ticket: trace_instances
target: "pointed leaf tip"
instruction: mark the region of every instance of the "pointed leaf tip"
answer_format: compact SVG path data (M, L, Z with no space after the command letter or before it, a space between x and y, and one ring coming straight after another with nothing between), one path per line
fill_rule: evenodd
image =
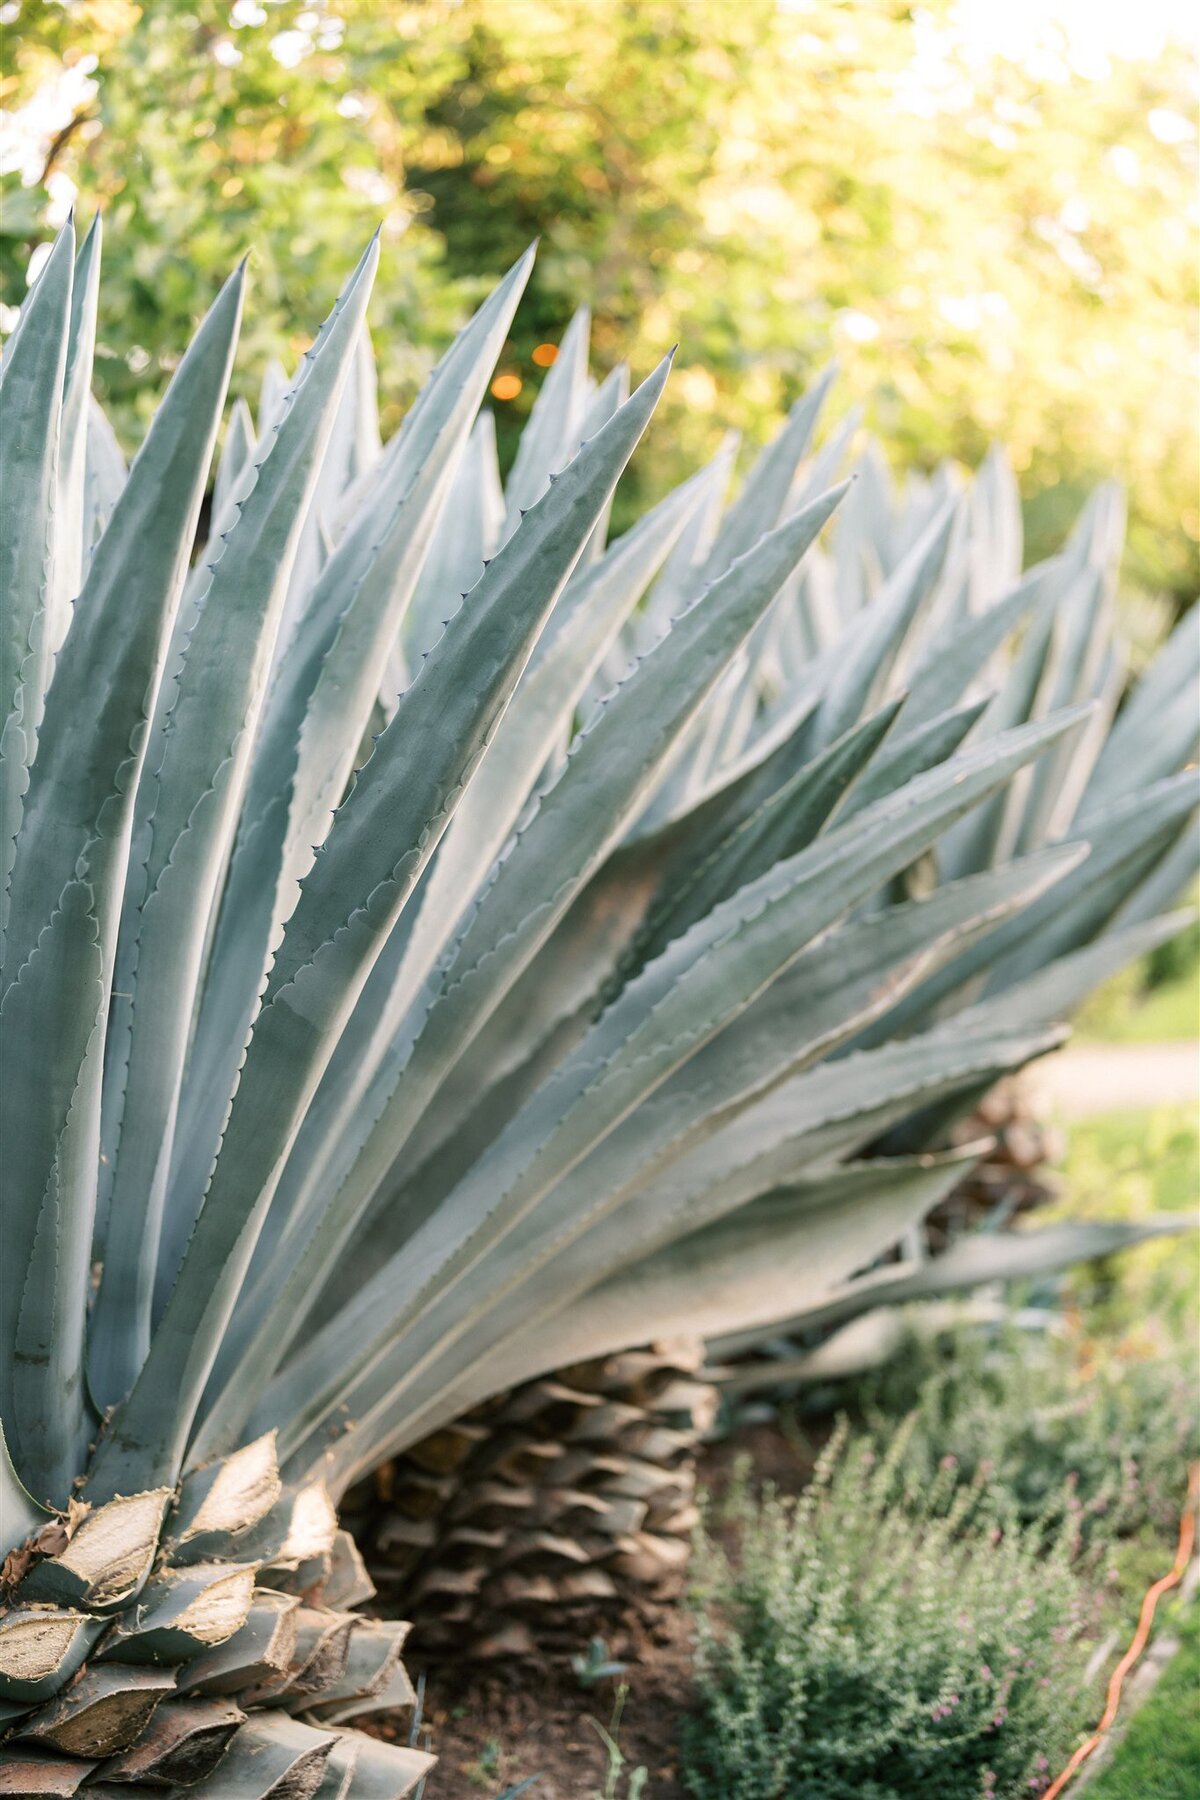
M664 386L671 367L671 356L667 355L662 359L645 379L634 390L630 397L613 417L618 417L630 406L647 407L652 410L658 399Z
M839 482L832 485L816 496L805 511L824 505L827 509L826 517L830 516L841 503L847 493L857 479L857 475L852 474Z

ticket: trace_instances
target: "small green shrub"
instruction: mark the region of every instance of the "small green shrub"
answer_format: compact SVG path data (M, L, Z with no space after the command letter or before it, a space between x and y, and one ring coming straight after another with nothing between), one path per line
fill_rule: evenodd
M1191 1373L1169 1357L1122 1356L1077 1336L1061 1341L1013 1330L992 1338L964 1329L936 1343L916 1339L862 1398L865 1415L879 1437L889 1435L896 1417L911 1408L915 1417L905 1441L904 1468L918 1483L931 1481L947 1456L954 1457L963 1480L987 1473L1012 1495L1019 1517L1032 1522L1064 1494L1088 1545L1135 1534L1147 1526L1173 1537L1186 1484L1186 1461L1200 1449L1200 1421Z
M736 1490L723 1523L734 1539L730 1549L714 1541L712 1520L701 1537L697 1569L697 1713L684 1727L684 1759L690 1790L701 1800L995 1800L1041 1793L1066 1759L1085 1715L1084 1676L1087 1602L1073 1563L1074 1533L1067 1521L1021 1525L1005 1508L1004 1494L943 1467L923 1492L905 1465L907 1439L902 1429L885 1458L839 1430L804 1495L792 1502L768 1492L758 1503Z
M1193 1603L1164 1622L1164 1628L1178 1634L1181 1647L1168 1664L1143 1708L1135 1714L1112 1760L1088 1789L1089 1800L1192 1800L1200 1758L1200 1607Z

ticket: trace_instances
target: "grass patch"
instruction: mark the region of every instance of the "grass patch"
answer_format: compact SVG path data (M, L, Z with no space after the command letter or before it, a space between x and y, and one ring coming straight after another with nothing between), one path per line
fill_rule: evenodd
M1193 1800L1200 1777L1200 1606L1194 1602L1176 1613L1170 1624L1180 1637L1181 1647L1166 1668L1142 1709L1135 1715L1110 1764L1087 1789L1089 1800Z
M1200 1179L1200 1123L1194 1108L1165 1106L1148 1111L1121 1113L1072 1123L1065 1157L1057 1167L1063 1190L1062 1200L1041 1218L1093 1217L1142 1218L1157 1212L1196 1213ZM1149 1352L1173 1349L1193 1363L1200 1324L1200 1239L1194 1234L1159 1240L1077 1268L1067 1278L1067 1291L1089 1329L1125 1349Z
M1119 972L1090 997L1075 1017L1072 1037L1078 1042L1125 1043L1170 1042L1195 1039L1200 1033L1200 979L1194 966L1187 967L1160 984L1146 989L1144 968L1137 966Z

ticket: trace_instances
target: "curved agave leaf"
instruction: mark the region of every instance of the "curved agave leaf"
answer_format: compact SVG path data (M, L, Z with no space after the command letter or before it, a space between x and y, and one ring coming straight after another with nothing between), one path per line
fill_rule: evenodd
M55 632L52 617L57 601L53 556L52 523L57 488L63 385L70 328L74 246L73 222L67 221L38 277L0 366L5 422L0 479L0 588L6 596L2 640L3 693L0 697L0 882L0 932L4 932L9 908L9 890L30 767L34 759Z
M11 1235L2 1292L6 1340L4 1405L15 1430L36 1430L40 1449L27 1478L58 1488L65 1468L73 1468L87 1434L80 1373L95 1195L104 1032L135 787L145 748L145 723L161 673L172 610L177 601L229 372L241 305L241 273L226 286L181 364L98 547L47 697L44 736L31 778L14 868L9 921L3 1095L5 1144L4 1207ZM16 1042L34 1041L54 1021L52 1069L11 1053ZM47 1331L55 1348L46 1372L27 1358L41 1356Z
M82 574L86 576L96 544L104 533L127 476L125 461L110 424L94 397L90 397L87 408L82 535Z
M137 1383L98 1451L92 1477L102 1494L159 1470L177 1473L192 1421L278 1175L305 1110L369 971L503 712L519 674L604 500L637 442L667 377L665 362L565 472L489 570L430 655L338 815L324 849L306 881L275 961L210 1188L182 1267ZM414 744L425 749L414 765Z
M1138 1220L1074 1220L1013 1232L979 1232L960 1240L942 1255L915 1266L899 1263L833 1291L817 1305L791 1311L771 1324L775 1335L834 1328L879 1306L898 1306L995 1282L1020 1280L1062 1271L1081 1261L1109 1255L1157 1237L1180 1235L1196 1228L1187 1215L1161 1214ZM735 1334L714 1337L711 1348L716 1358L734 1355L752 1339L740 1329ZM762 1337L761 1328L752 1328L753 1340Z
M47 636L51 659L61 646L69 626L71 608L80 590L85 563L86 473L89 408L99 286L101 239L101 217L97 213L80 249L73 274L69 333L64 373L56 491L53 516L53 590Z

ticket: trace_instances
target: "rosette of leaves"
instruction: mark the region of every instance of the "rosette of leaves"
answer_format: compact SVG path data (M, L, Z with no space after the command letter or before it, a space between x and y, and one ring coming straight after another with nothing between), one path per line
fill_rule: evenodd
M1101 750L1089 682L1004 679L990 710L976 689L989 656L1029 617L1082 632L1094 574L1067 556L968 617L945 588L965 503L941 503L827 650L814 643L779 690L762 686L811 594L804 561L846 489L828 484L835 447L806 460L822 387L806 398L723 517L719 461L609 544L608 505L669 373L665 362L627 399L622 373L591 384L582 320L561 350L502 490L481 403L530 265L523 257L448 351L394 439L380 446L364 320L378 249L371 244L293 381L270 377L257 421L236 404L226 420L206 544L192 557L240 319L244 271L236 271L199 327L129 471L88 392L100 243L67 226L41 270L4 356L0 552L3 592L3 1255L0 1405L8 1445L3 1780L101 1790L143 1781L210 1656L228 1669L219 1699L241 1712L207 1781L234 1795L408 1792L424 1763L343 1725L363 1701L395 1700L397 1627L345 1623L360 1587L333 1512L352 1481L480 1404L541 1374L688 1328L710 1335L838 1289L924 1218L970 1158L910 1149L864 1161L882 1134L934 1116L1060 1039L1059 1016L1084 975L1074 945L1116 921L1085 975L1159 937L1194 793L1179 769L1178 657L1150 674ZM1009 809L1048 784L1044 827L1012 841ZM636 665L588 711L623 631L638 639ZM1061 842L1049 802L1080 781L1086 791ZM212 1492L235 1497L197 1539L188 1526ZM980 988L989 990L943 1022L937 997Z

